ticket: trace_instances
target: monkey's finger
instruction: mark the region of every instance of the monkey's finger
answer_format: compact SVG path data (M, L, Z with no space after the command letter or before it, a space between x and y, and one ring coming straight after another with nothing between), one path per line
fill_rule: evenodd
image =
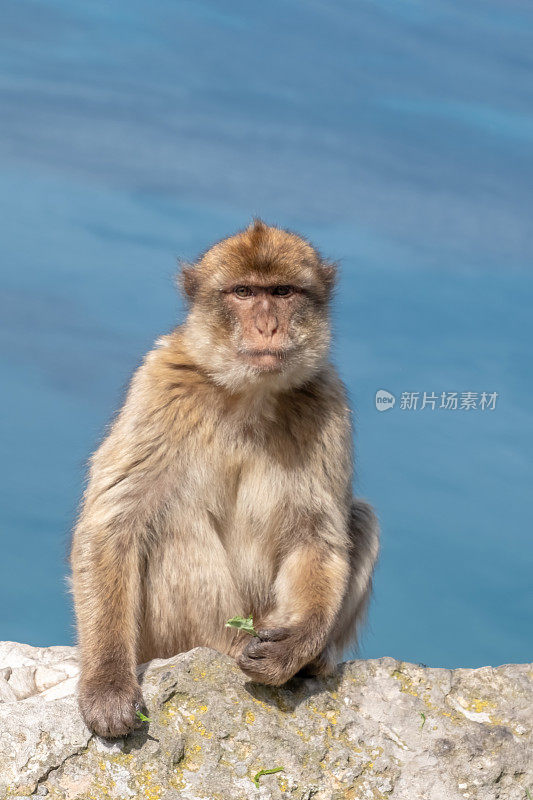
M245 649L244 654L247 658L256 659L264 658L271 650L270 644L267 642L263 642L259 640L256 640L249 643Z
M244 655L239 658L238 662L238 666L244 671L249 674L253 674L255 678L261 671L260 661L250 658L244 656Z
M270 641L272 642L279 641L288 637L289 635L289 629L285 627L278 627L276 628L264 629L257 631L258 638L262 641Z

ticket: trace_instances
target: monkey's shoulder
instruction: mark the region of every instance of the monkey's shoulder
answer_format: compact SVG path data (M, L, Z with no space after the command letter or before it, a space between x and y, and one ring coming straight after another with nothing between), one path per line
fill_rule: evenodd
M148 352L132 377L125 402L111 427L109 439L114 440L131 438L132 443L142 441L149 443L157 440L163 442L180 441L200 426L208 432L216 422L217 410L217 388L199 368L188 354L179 337L173 333L159 339L155 347Z
M184 344L179 327L172 333L157 340L153 349L147 353L143 363L138 372L137 379L150 394L151 400L157 405L165 404L170 406L173 400L181 400L205 398L210 395L218 394L217 389L207 375L191 356Z

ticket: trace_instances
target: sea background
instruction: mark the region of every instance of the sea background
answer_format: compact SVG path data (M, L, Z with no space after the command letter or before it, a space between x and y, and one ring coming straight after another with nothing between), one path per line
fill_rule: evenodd
M533 7L527 0L277 0L263 4L232 0L82 2L75 0L4 0L0 33L0 199L1 265L0 522L1 526L0 637L42 645L74 642L72 607L66 585L68 544L88 458L121 400L130 375L154 340L184 317L173 283L178 258L191 259L217 239L245 226L254 215L301 232L342 267L334 312L334 357L356 410L357 493L370 499L379 512L383 533L373 602L360 653L451 667L524 661L532 659L532 284ZM498 392L495 410L401 409L401 392ZM380 388L396 394L396 407L380 414L373 399Z

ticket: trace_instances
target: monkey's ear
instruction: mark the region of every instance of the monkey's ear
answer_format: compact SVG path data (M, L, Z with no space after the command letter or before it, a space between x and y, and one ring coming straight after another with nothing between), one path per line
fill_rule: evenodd
M321 270L321 274L326 285L328 292L331 292L335 286L337 279L338 268L336 263L331 261L322 260Z
M182 265L179 273L177 277L177 282L179 287L185 295L190 301L194 301L198 287L198 276L194 266L186 265Z

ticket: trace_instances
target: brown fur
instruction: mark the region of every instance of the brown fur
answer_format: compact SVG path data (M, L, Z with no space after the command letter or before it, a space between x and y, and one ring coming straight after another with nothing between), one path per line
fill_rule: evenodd
M234 656L243 670L257 682L281 684L302 669L321 674L332 668L355 633L367 604L378 545L377 522L368 504L351 500L352 460L350 415L342 385L328 359L329 337L328 305L335 269L299 236L257 222L247 230L214 246L195 265L183 267L182 283L192 305L185 324L160 340L134 376L125 404L102 445L92 457L89 481L72 545L73 587L81 653L80 706L89 728L104 736L120 736L135 726L135 711L143 702L135 675L136 665L154 657L167 657L196 646L209 646ZM258 639L225 627L225 621L236 614L253 615ZM249 286L252 295L241 298L233 289ZM273 287L293 287L286 297Z

